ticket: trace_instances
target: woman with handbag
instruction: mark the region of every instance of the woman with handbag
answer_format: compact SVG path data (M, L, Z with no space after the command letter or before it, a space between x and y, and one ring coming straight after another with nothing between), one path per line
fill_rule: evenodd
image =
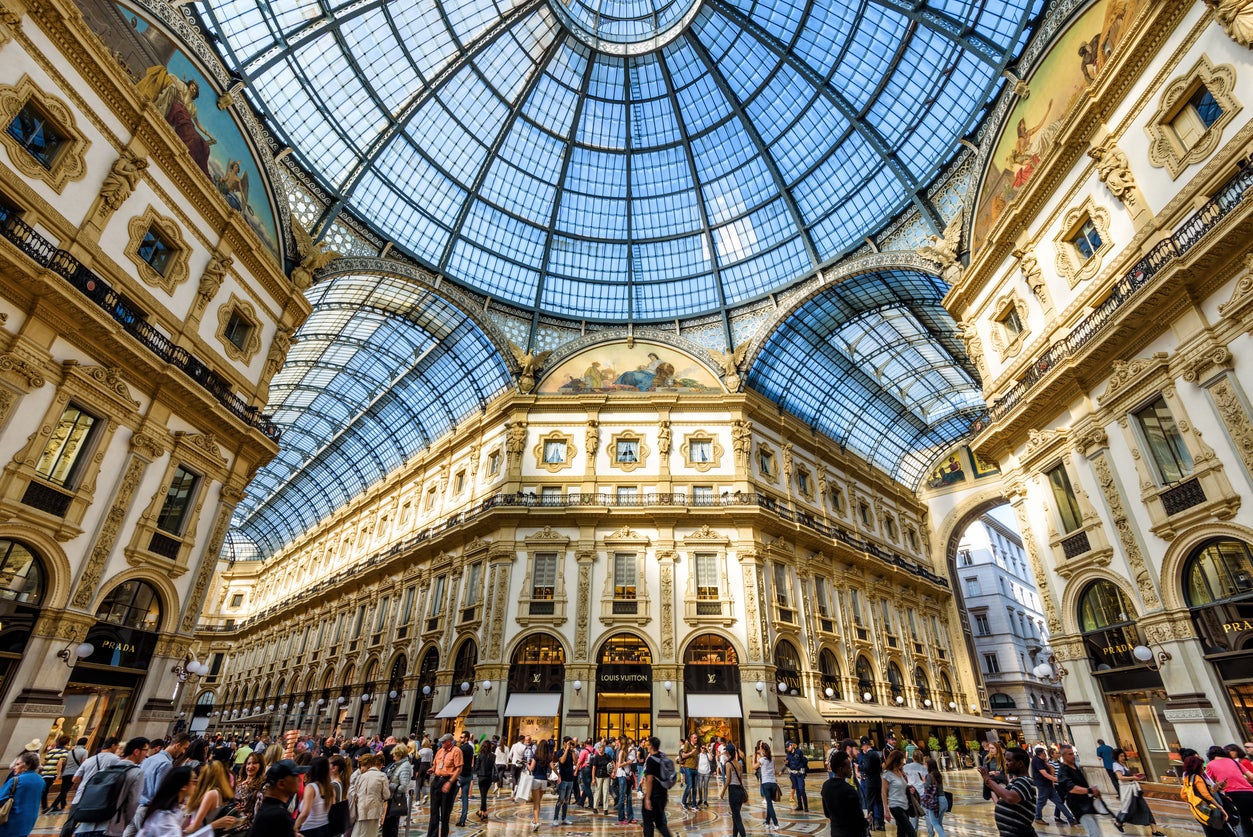
M1132 773L1127 764L1127 755L1123 749L1119 748L1113 752L1113 770L1118 780L1121 796L1121 806L1115 817L1115 828L1122 833L1125 825L1140 825L1150 827L1152 837L1166 837L1163 833L1156 829L1155 819L1144 797L1139 781L1146 777L1143 773Z
M488 796L492 785L498 774L497 767L497 754L496 749L492 741L485 739L480 742L474 764L474 775L477 782L480 794L480 807L476 816L482 822L486 822L488 818Z
M305 837L329 837L329 810L334 801L334 791L331 782L329 758L319 757L310 762L298 815L295 824L296 831Z
M27 751L21 754L12 766L13 774L0 789L0 811L7 811L5 820L0 826L0 837L25 837L30 834L40 813L45 784L40 772L41 761L37 753Z
M934 758L925 758L926 775L921 801L925 817L928 837L946 837L942 824L943 817L948 809L948 799L945 794L943 777L938 765Z
M614 774L618 792L617 807L618 821L619 825L636 823L631 792L635 772L632 758L635 752L633 748L625 744L618 751Z
M748 795L734 745L728 743L725 748L727 759L725 763L726 780L718 797L728 796L733 824L733 837L747 837L742 817L742 807L747 801Z
M382 827L382 837L397 837L399 830L399 821L408 811L408 794L413 783L413 767L408 757L409 751L405 744L396 744L391 751L393 762L388 768L387 773L391 794Z
M383 757L369 754L361 757L358 762L358 771L350 785L349 796L350 819L355 823L351 837L377 837L390 795L388 777L379 769Z
M766 831L778 830L779 826L774 804L779 798L779 787L777 782L775 761L769 744L761 740L754 755L754 767L759 773L761 783L760 791L766 807L765 822Z
M1181 796L1188 805L1195 819L1202 827L1207 837L1233 837L1234 831L1228 822L1228 817L1215 790L1221 790L1222 783L1212 786L1205 771L1205 764L1198 755L1190 755L1183 760L1183 777L1181 783Z
M885 814L885 823L897 822L897 837L918 837L911 821L913 806L910 796L911 791L916 798L918 794L912 788L903 770L905 756L904 751L897 749L890 752L886 757L883 768L883 779L881 785L882 803Z
M1253 837L1253 830L1250 830L1250 823L1253 819L1253 784L1249 780L1247 773L1237 760L1225 749L1219 746L1211 746L1207 752L1208 763L1205 772L1213 782L1225 782L1222 792L1233 805L1238 813L1241 829L1245 837Z
M529 756L524 769L531 775L530 797L533 813L531 827L531 831L537 831L540 824L540 814L543 797L547 787L547 778L552 762L548 739L543 738L532 749L528 750Z

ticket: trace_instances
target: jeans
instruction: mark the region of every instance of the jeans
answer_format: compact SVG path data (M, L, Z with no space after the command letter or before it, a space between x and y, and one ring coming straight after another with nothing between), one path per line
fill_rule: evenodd
M734 793L734 788L742 788L742 786L737 785L728 788L728 795L730 798L730 804L731 816L733 824L733 833L732 837L747 837L742 817L742 807L747 795L746 789L744 794Z
M641 816L644 837L653 837L655 830L665 837L672 837L667 821L665 811L665 797L655 798L649 802L653 807L645 806Z
M684 790L681 801L683 807L692 807L695 805L697 792L696 781L697 770L687 767L682 767L681 769L684 785Z
M774 806L774 796L779 786L774 782L761 784L761 794L766 803L765 825L778 825L778 821Z
M697 771L697 797L696 805L708 805L708 790L711 778L711 774L707 773L702 774Z
M1051 783L1046 786L1036 785L1037 797L1035 819L1042 820L1044 809L1051 800L1055 806L1054 819L1065 819L1071 823L1076 821L1058 792L1055 785Z
M458 780L458 788L460 792L461 802L461 810L459 818L459 823L464 824L468 814L472 783L471 777L467 776Z
M1079 823L1084 829L1087 837L1102 837L1102 832L1097 814L1093 813L1088 813L1079 816Z
M592 769L589 767L580 770L578 775L579 783L578 793L576 799L579 804L584 807L590 807L593 798L592 787Z
M557 823L562 820L568 819L568 810L570 799L574 792L575 784L574 780L564 780L559 783L557 793L557 800L554 807L553 822Z
M928 809L924 809L928 837L946 837L942 824L943 817L948 809L948 802L946 797L942 796L939 799L938 811L933 812Z
M807 797L805 785L806 775L804 772L797 771L790 774L790 781L795 792L798 810L809 811L809 805Z
M486 777L481 777L477 780L480 792L480 814L486 814L488 807L488 795L493 782L493 777L490 776Z
M616 778L618 791L617 812L619 821L631 821L635 818L631 793L631 778L626 776Z
M906 809L892 807L890 811L897 828L897 837L916 837L918 836Z

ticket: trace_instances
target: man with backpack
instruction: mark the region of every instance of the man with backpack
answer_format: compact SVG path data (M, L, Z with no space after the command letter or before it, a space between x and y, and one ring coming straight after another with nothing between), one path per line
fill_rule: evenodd
M648 740L648 755L645 761L642 791L644 796L643 803L642 821L644 837L653 837L655 830L665 837L672 837L666 819L665 808L668 797L668 790L673 787L677 780L677 769L673 760L660 751L660 739L656 736L651 736Z
M138 737L125 742L120 758L105 750L84 762L82 770L88 773L80 783L69 818L75 825L73 833L76 837L120 837L136 815L142 791L143 775L140 764L148 754L149 742L148 738Z

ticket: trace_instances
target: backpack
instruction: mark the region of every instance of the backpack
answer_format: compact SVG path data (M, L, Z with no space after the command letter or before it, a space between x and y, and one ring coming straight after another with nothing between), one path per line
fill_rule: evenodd
M594 769L594 776L598 778L604 778L609 776L609 769L610 759L607 754L600 753L591 758L591 762Z
M127 762L100 769L94 773L80 791L74 814L77 821L81 823L102 823L111 821L122 813L124 806L122 794L130 771L139 769L139 765Z
M675 763L671 758L663 753L658 753L656 757L659 764L659 774L657 778L661 785L668 790L674 787L677 782L678 775Z

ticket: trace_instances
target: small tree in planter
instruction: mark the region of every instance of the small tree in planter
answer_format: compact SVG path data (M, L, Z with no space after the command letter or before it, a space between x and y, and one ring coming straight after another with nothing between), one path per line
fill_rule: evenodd
M928 738L927 743L928 751L933 755L940 753L940 744L938 739L935 735L932 735Z
M946 738L945 747L947 751L957 757L959 741L955 734L948 734Z

